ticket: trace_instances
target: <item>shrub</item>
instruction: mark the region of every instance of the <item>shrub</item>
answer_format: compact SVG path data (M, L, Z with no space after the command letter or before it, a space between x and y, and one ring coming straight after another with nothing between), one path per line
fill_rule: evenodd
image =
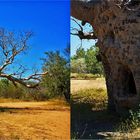
M0 81L0 98L8 98L17 99L29 101L32 100L41 101L49 99L51 96L48 94L46 93L48 93L46 89L44 89L41 87L40 86L39 90L35 89L29 89L22 86L18 84L18 86L16 87L10 82L8 80L2 79Z
M47 89L48 94L53 97L58 96L64 96L67 101L69 102L70 100L70 63L68 58L63 56L61 56L59 51L55 52L46 52L46 58L42 59L44 60L43 71L47 71L48 73L48 74L44 76L42 82L42 86Z

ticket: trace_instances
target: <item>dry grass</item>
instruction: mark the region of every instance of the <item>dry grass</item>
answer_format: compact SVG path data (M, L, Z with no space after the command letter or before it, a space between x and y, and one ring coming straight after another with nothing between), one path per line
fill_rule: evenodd
M64 102L66 101L54 100L50 100L52 101L40 102L18 102L14 103L10 102L6 103L0 103L0 110L1 108L0 117L0 138L3 139L28 139L32 140L41 139L61 139L65 140L66 139L70 139L70 111L69 106Z
M6 98L0 98L0 103L4 103L13 102L20 102L22 101L18 99Z
M105 84L105 80L102 78L94 80L71 80L72 101L71 108L72 115L71 116L71 124L72 124L71 128L72 138L75 139L115 139L119 140L128 139L140 139L140 127L131 132L121 132L119 129L119 123L120 125L122 121L119 115L114 112L108 112L107 108L107 93ZM122 126L126 128L126 123Z
M107 105L107 91L105 89L99 88L97 89L89 89L78 91L71 96L72 101L77 104L87 104L92 106L92 110L101 110L106 109Z
M96 89L101 88L106 89L105 80L104 78L98 78L94 80L71 80L71 91L72 93L75 92L79 91L85 89L83 90L87 89L91 89L95 88Z
M71 73L71 79L82 80L95 80L96 78L100 78L104 76L97 74L92 74L78 73Z

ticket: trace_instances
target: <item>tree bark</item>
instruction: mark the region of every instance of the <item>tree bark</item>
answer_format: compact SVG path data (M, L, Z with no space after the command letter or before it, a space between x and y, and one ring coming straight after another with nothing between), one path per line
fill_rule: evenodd
M95 13L94 6L95 6L101 3L102 0L89 1L85 0L71 0L71 16L75 17L77 19L88 22L90 23L92 20L91 15L90 17L91 13L93 16Z
M101 0L97 1L93 0L75 0L77 1L71 0L71 16L83 21L89 22L93 27L98 40L96 46L99 47L101 57L105 71L105 73L108 95L108 107L113 109L116 105L116 111L122 113L126 110L138 107L140 100L140 54L140 24L140 2L133 0L130 1L126 0ZM128 88L133 85L133 88Z

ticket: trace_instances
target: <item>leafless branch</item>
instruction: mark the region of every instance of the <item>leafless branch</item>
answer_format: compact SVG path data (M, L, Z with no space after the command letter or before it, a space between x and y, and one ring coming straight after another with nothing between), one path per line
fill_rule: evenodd
M26 78L19 78L15 77L11 74L9 74L1 73L0 77L5 78L12 82L13 82L14 85L17 86L17 82L18 83L26 87L31 88L35 88L39 85L40 80L40 76L46 75L48 73L46 72L44 73L39 73L33 74ZM35 80L33 81L31 82L33 83L26 82L30 80ZM35 82L35 81L39 81L39 82Z
M133 11L134 12L139 10L140 6L139 4L140 2L139 0L124 0L119 3L115 5L121 9L123 9L121 8L125 9L129 11ZM137 7L135 8L131 8L130 9L131 5L137 5Z
M2 64L0 64L0 76L1 78L5 78L12 82L16 87L18 83L26 87L30 88L34 88L38 86L42 76L47 74L47 72L43 73L37 73L37 71L36 71L31 75L25 78L23 75L24 75L27 69L22 65L20 63L20 66L17 66L17 64L16 63L17 68L16 68L17 70L16 71L9 74L6 70L6 69L10 67L11 69L11 65L13 65L17 57L18 56L24 52L28 49L28 40L32 37L33 33L31 32L20 32L20 34L16 34L15 32L9 32L4 29L5 28L0 28L0 52L3 58Z
M89 39L87 40L92 39L97 39L97 38L94 32L93 31L89 32L84 32L84 30L82 26L74 19L72 18L73 21L79 26L80 30L77 28L73 28L72 26L71 31L71 35L75 35L79 37L81 40L85 39Z

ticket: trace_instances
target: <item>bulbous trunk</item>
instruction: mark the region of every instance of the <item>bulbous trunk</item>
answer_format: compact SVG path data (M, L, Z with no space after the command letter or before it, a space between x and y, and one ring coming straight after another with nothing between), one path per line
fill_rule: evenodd
M99 48L105 72L106 80L108 95L108 109L114 109L121 114L128 111L128 109L137 107L140 102L140 3L134 4L134 1L129 3L125 4L119 0L102 0L99 2L86 1L76 1L76 6L72 0L71 13L75 18L89 22L93 27L95 32L98 39L98 43L96 44ZM81 4L78 6L78 2Z

